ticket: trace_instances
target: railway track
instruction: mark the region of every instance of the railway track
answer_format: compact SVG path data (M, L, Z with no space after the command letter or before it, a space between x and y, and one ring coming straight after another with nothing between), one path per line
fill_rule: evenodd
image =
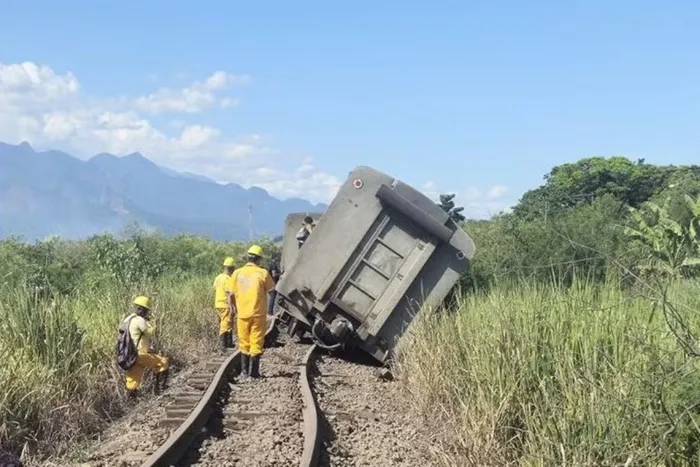
M425 439L415 421L411 419L407 409L408 402L402 399L390 374L365 355L349 353L340 358L333 354L317 353L312 376L312 388L316 397L322 437L319 452L319 465L325 467L391 466L403 466L408 467L434 465L427 453L419 448Z
M163 466L186 467L240 466L259 467L349 467L382 465L403 466L435 465L419 450L423 440L418 432L420 424L407 413L407 402L401 396L398 383L382 377L381 367L364 355L328 353L279 331L272 322L268 328L260 380L243 382L239 376L240 358L238 352L214 356L199 363L166 394L160 402L154 400L149 408L144 407L130 420L98 443L98 450L74 463L60 462L52 465L108 467L159 467Z
M265 352L261 366L262 379L244 382L240 376L240 355L238 351L223 357L219 356L207 363L208 369L217 371L213 374L200 373L188 379L188 386L204 392L188 391L176 395L172 403L166 407L166 417L160 420L159 426L174 429L162 445L142 462L141 467L198 466L289 466L314 467L318 465L321 442L318 411L310 384L311 369L318 352L316 347L298 343L284 333L277 333L274 322L267 327Z

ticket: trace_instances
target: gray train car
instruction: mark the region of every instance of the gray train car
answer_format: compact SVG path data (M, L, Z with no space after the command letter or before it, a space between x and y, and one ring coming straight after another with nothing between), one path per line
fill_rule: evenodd
M310 216L317 223L323 214L318 212L291 213L286 217L284 227L282 249L280 261L280 267L281 271L285 271L293 262L299 252L299 248L297 244L296 235L302 226L302 221L306 216Z
M350 174L292 263L287 268L277 285L279 310L294 324L309 330L318 344L326 349L335 349L349 343L362 349L384 364L392 355L397 342L421 307L435 307L441 304L460 277L468 268L475 251L474 242L440 207L419 191L388 175L368 167L357 167Z

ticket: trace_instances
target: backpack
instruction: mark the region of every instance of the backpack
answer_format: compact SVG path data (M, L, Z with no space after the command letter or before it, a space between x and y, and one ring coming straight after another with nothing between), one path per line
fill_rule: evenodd
M129 331L131 321L137 316L133 316L124 324L124 323L118 328L119 335L117 339L116 350L116 357L117 363L124 371L131 369L136 363L138 356L137 347L141 337L137 341L135 345Z
M23 465L19 457L11 454L0 449L0 467L22 467Z

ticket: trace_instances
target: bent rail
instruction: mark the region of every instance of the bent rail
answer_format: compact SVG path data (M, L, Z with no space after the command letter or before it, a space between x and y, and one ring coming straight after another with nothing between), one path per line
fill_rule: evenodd
M222 387L225 383L227 374L232 370L240 368L240 351L236 350L222 363L201 399L184 422L168 438L140 467L168 467L179 461L184 455L194 439L210 418L213 406ZM271 316L272 325L268 324L265 334L267 338L275 327L275 318Z
M317 467L319 463L319 450L320 446L319 427L319 418L318 409L314 395L311 389L310 371L313 360L318 349L317 345L312 345L304 357L300 371L300 384L304 406L303 410L304 430L304 442L302 455L300 463L300 467Z

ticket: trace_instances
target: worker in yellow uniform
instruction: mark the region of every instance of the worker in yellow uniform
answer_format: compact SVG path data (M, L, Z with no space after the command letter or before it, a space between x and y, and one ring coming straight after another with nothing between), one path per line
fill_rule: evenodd
M225 270L215 278L213 285L215 292L215 309L218 315L219 321L219 341L222 351L233 346L233 335L232 318L234 315L234 310L232 298L230 294L227 290L227 282L229 281L234 270L234 259L231 257L226 257L223 264Z
M169 370L169 362L167 358L152 352L150 341L155 332L155 326L150 320L150 313L151 307L149 297L139 296L134 299L135 312L128 316L123 323L127 326L132 340L136 346L138 356L135 365L126 371L126 388L130 396L134 396L136 390L140 388L144 369L148 368L155 372L156 376L154 391L159 393L166 388Z
M268 271L259 265L262 259L263 251L259 245L252 245L248 251L248 262L233 273L229 282L229 290L233 296L237 315L237 330L239 347L241 354L241 373L244 379L248 376L252 378L259 378L260 358L262 354L267 323L267 305L268 293L275 287Z

